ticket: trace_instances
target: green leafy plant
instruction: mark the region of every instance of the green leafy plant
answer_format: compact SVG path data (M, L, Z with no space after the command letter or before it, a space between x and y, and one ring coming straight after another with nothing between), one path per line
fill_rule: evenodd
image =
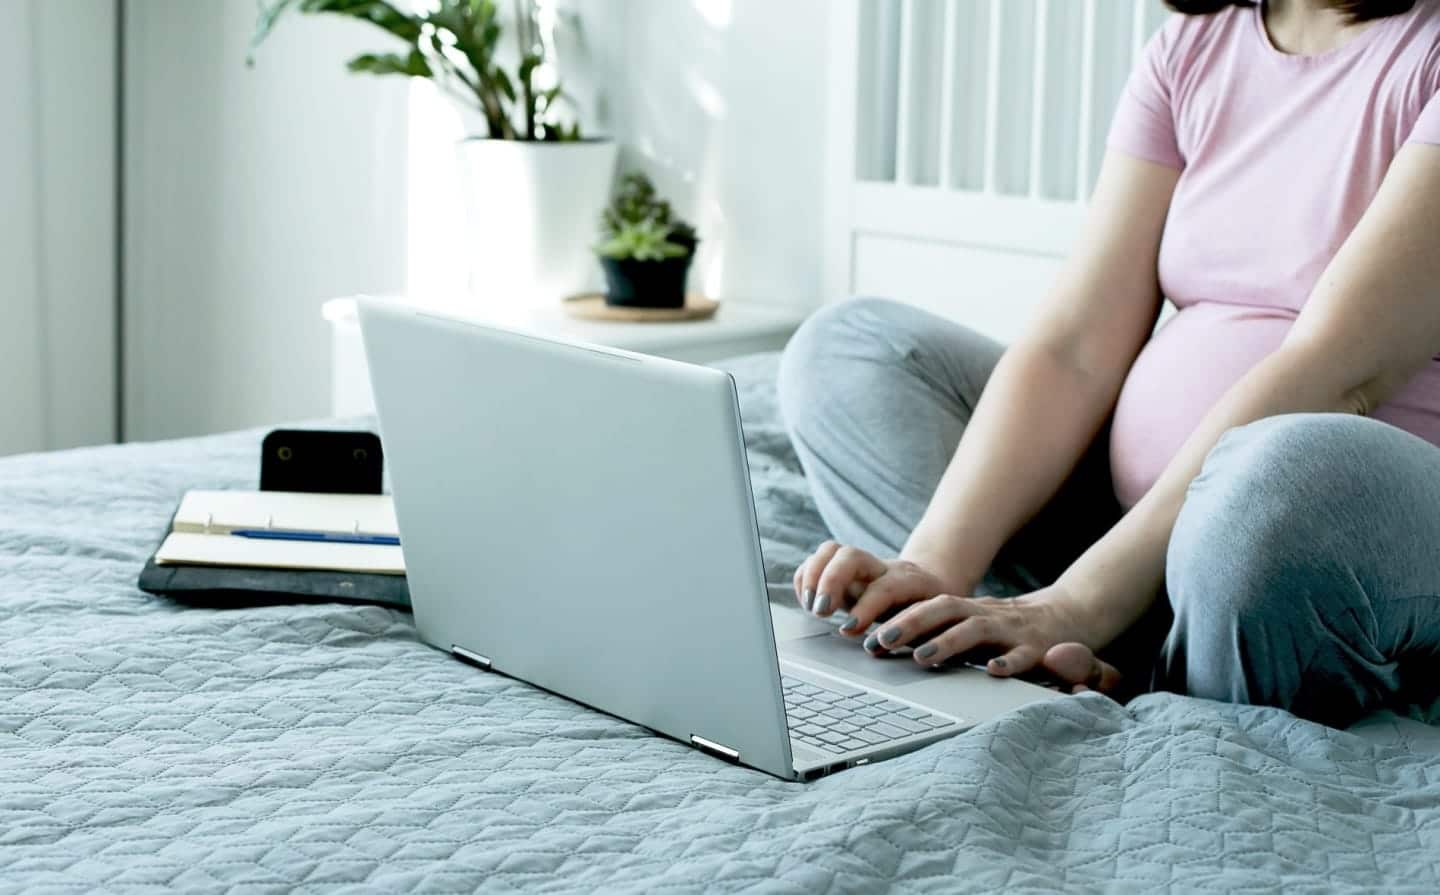
M697 237L694 228L674 214L669 202L659 198L652 182L643 173L635 172L625 176L613 201L602 213L601 227L604 239L595 249L600 256L621 260L654 261L691 255L696 249Z
M405 43L404 52L363 54L349 61L349 71L385 75L400 75L431 79L462 102L477 109L485 118L489 138L510 140L555 141L580 139L579 124L556 121L556 113L565 96L559 84L541 86L536 77L546 60L532 0L514 0L519 61L514 78L496 59L503 29L495 0L439 0L430 11L412 14L385 0L258 0L259 10L247 60L253 66L255 51L287 12L343 16L370 23Z

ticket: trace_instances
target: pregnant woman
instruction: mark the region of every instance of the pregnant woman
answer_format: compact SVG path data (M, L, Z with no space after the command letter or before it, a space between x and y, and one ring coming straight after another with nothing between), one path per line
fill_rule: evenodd
M788 347L781 370L781 406L832 537L799 568L794 583L801 606L822 618L844 612L843 631L879 657L900 651L925 666L985 654L993 676L1046 673L1077 691L1158 688L1214 699L1275 706L1339 727L1378 707L1429 702L1440 695L1440 281L1440 0L1269 0L1263 3L1176 0L1176 14L1148 45L1119 103L1084 235L1043 310L1024 336L1007 348L960 326L901 304L865 299L831 306L811 318ZM1152 335L1163 300L1179 311Z

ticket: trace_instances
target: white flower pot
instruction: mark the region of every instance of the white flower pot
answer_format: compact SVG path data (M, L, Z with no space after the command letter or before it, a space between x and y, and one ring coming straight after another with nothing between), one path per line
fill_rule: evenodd
M592 250L599 237L600 215L610 197L618 150L616 142L606 140L554 143L469 139L458 144L467 210L471 292L486 303L532 306L550 304L577 293L594 290L600 281L600 270Z

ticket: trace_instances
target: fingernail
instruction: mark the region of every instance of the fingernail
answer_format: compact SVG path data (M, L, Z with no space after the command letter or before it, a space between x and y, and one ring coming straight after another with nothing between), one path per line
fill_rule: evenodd
M875 651L880 649L879 641L877 636L871 633L863 642L863 648L870 651Z
M852 617L841 626L839 630L844 633L852 633L860 629L860 624L858 619Z
M831 602L829 595L821 594L817 598L813 607L813 612L818 615L826 612L829 610Z
M880 632L879 639L881 643L888 646L893 645L900 640L902 632L897 627L887 627Z
M938 647L934 643L924 645L915 651L915 655L921 659L927 659L935 655L938 651Z
M813 589L805 589L802 594L802 598L801 599L803 608L807 611L810 611L812 603L814 600L814 593Z
M1008 667L1006 660L1003 658L994 658L991 663L996 667L1003 670Z

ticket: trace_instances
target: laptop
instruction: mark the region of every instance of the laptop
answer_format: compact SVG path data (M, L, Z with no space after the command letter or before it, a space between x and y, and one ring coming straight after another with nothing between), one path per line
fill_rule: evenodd
M829 625L769 599L734 381L723 371L591 345L572 343L390 303L361 300L359 316L391 477L416 625L422 640L485 671L503 674L645 727L721 759L793 780L807 780L920 748L1023 704L1057 696L1054 690L965 667L930 672L907 658L875 659Z

